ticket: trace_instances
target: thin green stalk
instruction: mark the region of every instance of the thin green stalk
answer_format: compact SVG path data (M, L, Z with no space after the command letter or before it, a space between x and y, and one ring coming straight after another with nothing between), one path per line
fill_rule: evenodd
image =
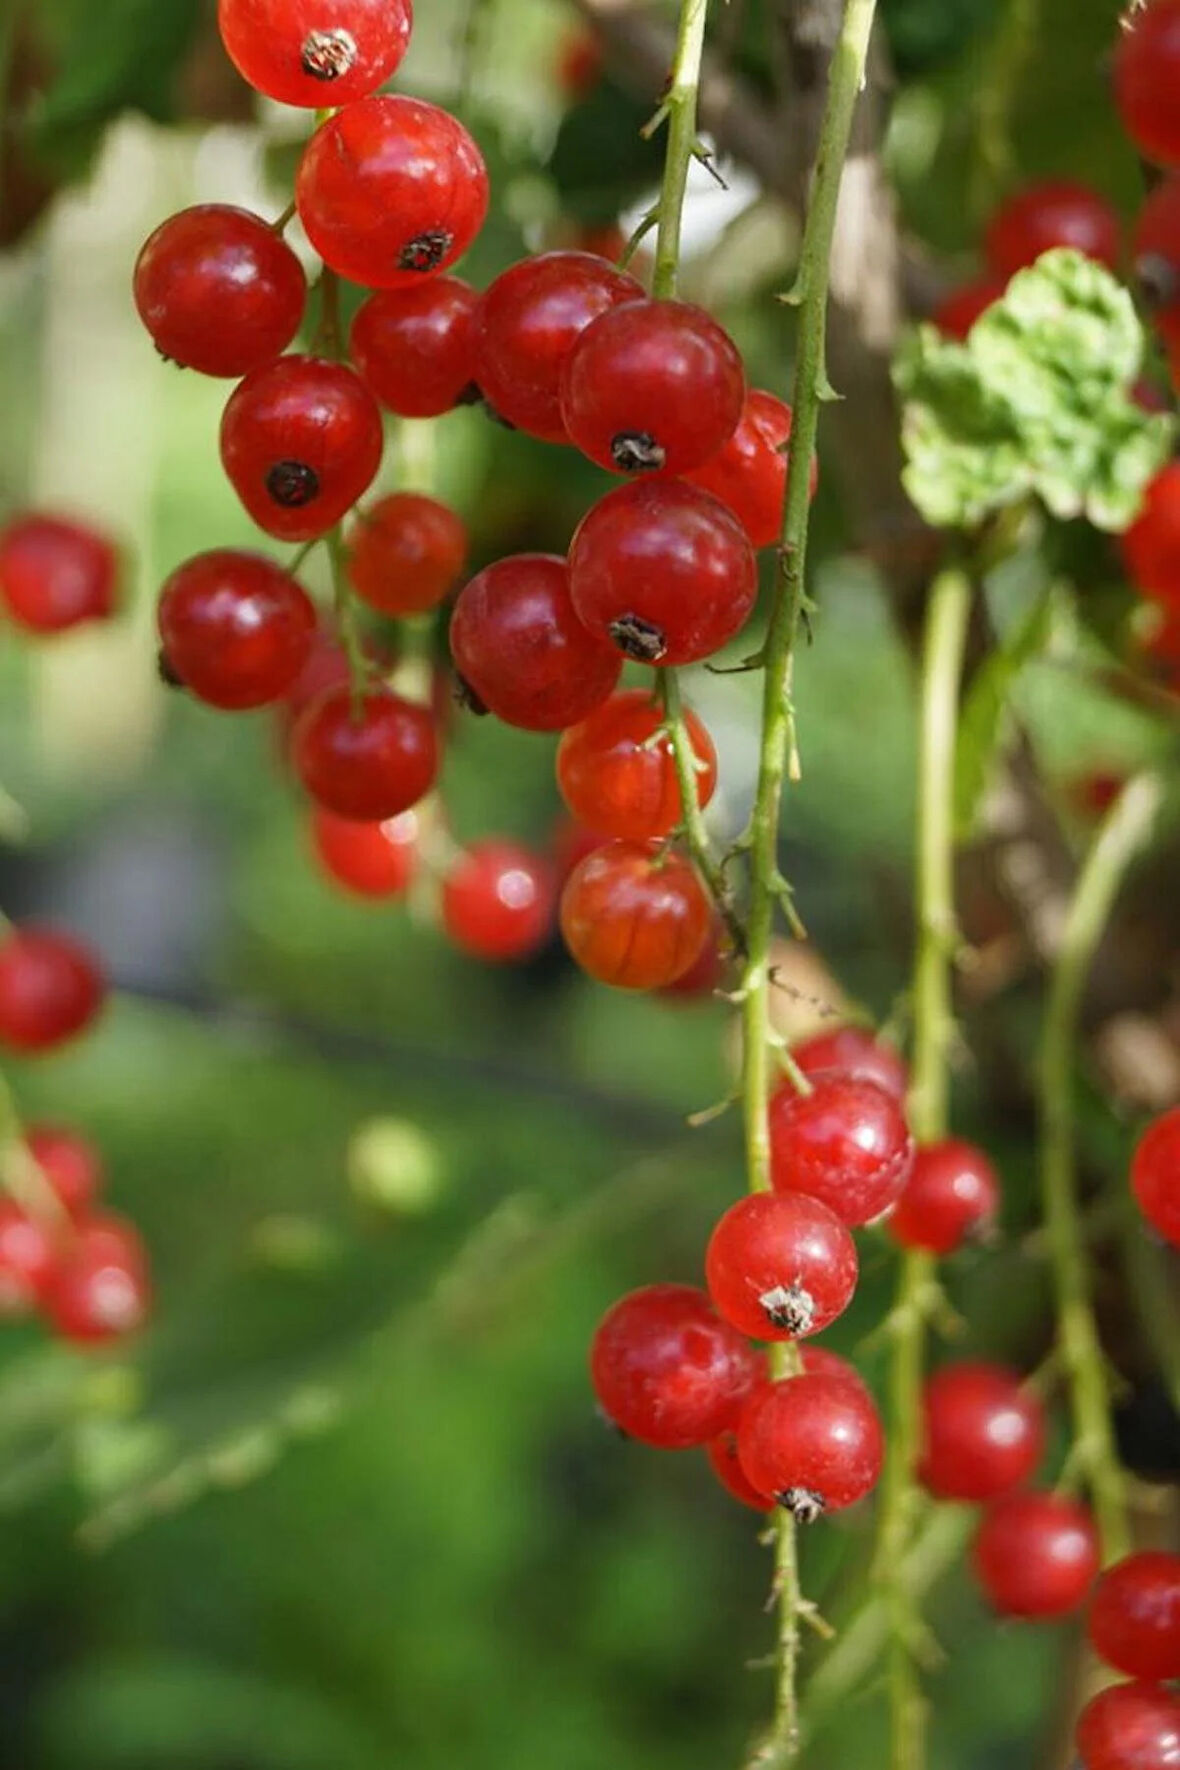
M744 950L744 930L735 909L722 867L713 855L701 808L697 759L686 725L678 673L671 668L660 672L666 727L671 744L683 814L682 823L684 838L698 871L704 880L722 919L735 952Z
M324 537L329 554L337 635L348 663L353 715L358 718L369 677L369 664L358 629L356 599L348 580L342 528L338 525Z
M0 1186L27 1216L37 1219L57 1231L68 1222L68 1217L56 1193L25 1143L24 1131L14 1092L6 1077L0 1072Z
M1130 1546L1123 1478L1113 1437L1109 1385L1093 1312L1087 1259L1077 1200L1073 1072L1082 999L1093 959L1128 869L1149 838L1162 798L1162 784L1154 773L1142 773L1127 783L1100 827L1081 872L1069 909L1050 985L1042 1033L1039 1068L1042 1199L1056 1293L1060 1352L1068 1381L1078 1463L1088 1479L1106 1561L1124 1557Z

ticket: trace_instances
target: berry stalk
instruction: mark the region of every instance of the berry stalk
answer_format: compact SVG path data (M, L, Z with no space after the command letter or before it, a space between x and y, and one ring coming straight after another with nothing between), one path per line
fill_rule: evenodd
M22 1122L14 1093L8 1079L0 1072L0 1187L28 1217L49 1225L56 1231L67 1221L67 1215L59 1198L26 1144Z

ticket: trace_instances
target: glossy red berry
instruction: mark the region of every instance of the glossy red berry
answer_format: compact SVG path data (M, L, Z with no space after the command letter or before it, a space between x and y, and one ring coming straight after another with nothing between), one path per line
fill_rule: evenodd
M585 252L553 251L518 261L493 281L480 301L475 324L475 380L497 417L530 434L554 443L568 441L559 394L564 367L577 340L590 323L612 307L643 299L643 288L632 276Z
M1163 1551L1144 1551L1130 1555L1107 1570L1098 1583L1088 1619L1088 1634L1096 1652L1107 1664L1130 1676L1156 1682L1180 1678L1180 1555Z
M845 1026L810 1037L792 1048L791 1055L796 1064L811 1081L829 1071L844 1071L873 1081L899 1101L903 1101L909 1086L909 1076L906 1064L895 1046L879 1039L867 1029L854 1026Z
M371 296L357 311L350 332L350 355L359 373L379 401L397 415L408 417L440 416L474 395L474 317L480 296L459 278L439 274L404 288L383 290Z
M896 1203L909 1177L913 1161L913 1144L898 1099L867 1078L839 1072L819 1077L810 1096L797 1093L788 1081L773 1094L770 1107L772 1174L775 1190L803 1192L826 1203L851 1228L876 1220Z
M996 276L1005 280L1035 262L1045 251L1062 246L1074 249L1115 270L1121 253L1120 227L1117 215L1106 201L1087 186L1068 180L1047 180L1024 187L995 212L985 234L985 251L989 267Z
M617 650L591 634L577 618L570 596L568 565L553 555L525 554L502 559L477 575L460 592L451 621L450 640L455 666L476 704L511 725L530 730L561 730L587 717L614 689L622 663Z
M561 929L566 944L576 963L594 979L616 987L637 990L659 989L673 982L697 960L713 926L711 905L690 863L677 852L641 844L613 842L591 853L568 878L561 900Z
M80 1343L97 1343L125 1336L140 1328L147 1318L151 1297L146 1249L133 1225L116 1216L94 1217L78 1226L75 1234L64 1246L41 1301L51 1326L65 1338Z
M245 80L265 95L281 103L315 109L346 105L371 93L394 73L408 48L412 24L412 0L219 0L219 25L226 50Z
M1174 1245L1180 1246L1180 1108L1174 1108L1155 1119L1142 1134L1134 1154L1131 1167L1131 1187L1139 1209L1158 1234Z
M369 899L389 899L406 894L417 867L419 826L416 814L411 810L379 822L361 822L341 817L319 805L313 808L310 827L313 848L322 869L331 880L352 895Z
M26 1148L61 1205L71 1216L78 1217L91 1206L102 1185L103 1173L101 1158L92 1143L77 1132L45 1124L35 1124L27 1127L25 1134Z
M804 1375L767 1385L755 1394L741 1416L738 1427L738 1452L742 1469L756 1490L774 1498L800 1522L811 1522L825 1512L842 1509L865 1497L879 1479L884 1453L883 1433L877 1410L867 1391L841 1376Z
M306 301L306 279L298 258L284 240L257 215L231 205L195 205L171 217L153 232L141 250L134 272L133 291L138 314L161 354L173 362L211 376L239 378L285 352L299 328Z
M754 1510L765 1513L773 1509L774 1501L757 1490L743 1472L738 1454L736 1432L730 1431L711 1441L705 1449L708 1461L719 1483L735 1499Z
M90 1026L104 1004L105 982L89 950L70 936L47 928L26 926L13 928L0 939L0 1046L24 1054L44 1052L60 1046Z
M707 462L686 476L691 482L719 499L741 523L753 547L760 548L778 543L782 532L787 471L786 445L791 434L793 413L790 406L768 392L750 389L746 396L741 418L733 434ZM818 484L818 465L813 458L810 480L812 497Z
M564 733L558 748L556 766L558 786L571 815L589 829L620 840L641 841L665 835L682 820L682 802L670 739L660 734L665 715L656 700L644 688L616 692L584 720ZM708 805L716 786L716 753L706 728L692 711L686 712L686 725L698 768L695 777L699 805Z
M361 599L382 614L399 618L425 613L439 605L462 575L468 545L465 525L451 508L428 496L410 492L389 494L359 514L349 537L348 573L351 584Z
M931 321L946 337L962 342L968 337L978 319L1005 294L1006 283L997 278L984 277L961 286L944 297L931 314Z
M871 1394L860 1372L849 1361L824 1346L808 1341L799 1348L803 1374L828 1377L849 1383L863 1391L866 1395Z
M0 531L0 607L17 625L37 634L57 633L87 621L108 618L115 610L119 565L117 550L109 540L90 525L47 514L28 512L13 517Z
M316 610L299 583L273 561L246 551L224 549L201 554L181 565L164 583L158 609L158 624L164 655L173 674L200 700L224 710L250 710L280 699L290 691L308 661L316 633Z
M585 327L567 361L561 388L562 415L570 440L591 459L616 472L682 474L705 464L732 435L742 415L745 387L741 358L729 337L703 309L682 302L645 300L614 307Z
M300 217L313 247L330 267L353 281L372 288L400 288L448 267L466 251L481 227L488 205L488 180L483 158L471 135L455 117L427 102L399 95L366 98L337 112L316 131L303 154L295 190Z
M677 1449L703 1445L734 1426L744 1402L761 1375L760 1358L734 1330L716 1316L704 1292L683 1284L657 1284L627 1294L608 1311L597 1328L590 1351L590 1378L601 1410L624 1434L660 1448Z
M284 356L246 376L229 398L221 423L221 459L225 471L252 519L268 533L286 541L312 540L336 525L367 490L380 465L384 444L382 421L375 400L358 376L346 366L308 356Z
M740 1199L720 1218L710 1238L705 1257L706 1282L713 1302L723 1318L752 1338L771 1341L797 1339L823 1330L845 1310L857 1286L858 1264L855 1245L846 1226L823 1203L799 1193L756 1193Z
M1167 610L1180 613L1180 460L1166 464L1148 483L1137 519L1124 533L1121 541L1123 557L1128 574L1137 590L1163 604Z
M1082 1770L1176 1770L1180 1765L1180 1697L1149 1682L1110 1686L1091 1699L1080 1715L1076 1737Z
M927 1381L924 1396L924 1444L918 1475L930 1493L941 1499L977 1502L995 1500L1033 1477L1044 1449L1045 1433L1043 1410L1018 1373L993 1363L964 1361L944 1366Z
M997 1174L982 1149L959 1139L949 1138L917 1150L909 1180L886 1224L890 1235L898 1245L948 1255L967 1241L984 1237L994 1225L1002 1194Z
M751 544L737 519L718 499L680 479L619 486L591 508L575 533L569 553L571 597L582 624L631 659L648 664L680 665L708 658L744 627L757 597L757 565Z
M1115 99L1123 126L1143 157L1161 166L1180 165L1180 118L1177 113L1177 95L1180 90L1180 0L1149 0L1148 4L1127 14L1115 50L1113 69Z
M304 786L315 802L342 817L364 822L382 822L409 810L431 790L438 770L438 749L434 724L428 709L382 688L368 690L355 708L348 685L327 690L301 714L293 734L293 763Z
M501 840L488 840L472 844L447 874L442 887L441 912L445 932L459 949L490 962L524 959L545 944L553 928L556 893L552 869L545 859L517 843Z
M698 959L682 974L660 990L659 994L671 1004L682 1004L700 1001L714 996L725 977L728 947L726 931L719 915L714 913L710 930Z
M13 1200L3 1196L0 1200L0 1318L13 1319L29 1315L44 1295L56 1266L58 1255L58 1240L50 1224L28 1217Z
M1083 1605L1099 1566L1098 1537L1089 1511L1075 1501L1044 1491L1015 1492L997 1500L985 1514L973 1548L973 1570L994 1609L1001 1615L1042 1620L1066 1615Z
M1163 335L1172 353L1180 344L1180 174L1172 174L1158 182L1145 199L1136 222L1133 243L1136 277L1145 305L1150 309L1153 325Z

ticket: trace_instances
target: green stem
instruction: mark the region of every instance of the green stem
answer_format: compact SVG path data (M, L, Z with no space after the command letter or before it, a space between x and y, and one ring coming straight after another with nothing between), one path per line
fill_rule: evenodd
M1042 1034L1039 1068L1042 1200L1056 1292L1060 1351L1068 1379L1077 1458L1089 1481L1106 1561L1118 1560L1129 1551L1123 1476L1115 1447L1105 1363L1094 1319L1087 1261L1076 1193L1073 1069L1083 994L1093 960L1129 866L1148 840L1163 796L1159 777L1145 772L1128 782L1102 824L1087 857L1071 901L1049 989Z
M735 952L744 951L745 935L720 863L714 858L701 808L697 759L686 724L678 673L671 668L659 672L665 715L665 726L669 735L681 801L683 836L697 869L708 888Z
M56 1232L68 1224L68 1217L56 1193L25 1143L24 1131L14 1092L6 1077L0 1072L0 1185L27 1216L38 1220Z
M323 538L329 553L337 634L347 659L354 717L358 716L369 678L369 661L365 654L357 623L356 599L348 582L342 528L338 525Z

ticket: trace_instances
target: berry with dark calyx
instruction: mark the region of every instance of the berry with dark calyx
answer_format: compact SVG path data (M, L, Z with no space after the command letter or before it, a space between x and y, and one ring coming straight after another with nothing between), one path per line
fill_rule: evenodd
M387 496L359 514L349 536L348 573L351 584L363 601L384 615L401 618L429 612L443 600L461 576L467 552L467 534L463 523L453 510L433 498L414 492L399 492Z
M222 466L251 517L265 532L287 541L312 541L334 527L366 491L379 468L385 443L381 417L373 396L354 372L346 366L309 356L282 357L250 373L231 394L222 418L220 439Z
M1034 1476L1046 1442L1043 1407L1017 1373L997 1364L963 1361L944 1366L927 1380L924 1395L924 1435L919 1477L929 1492L941 1499L974 1502L994 1501Z
M553 555L525 554L508 557L486 568L465 586L457 599L450 625L450 643L457 672L484 708L506 723L529 731L561 730L585 718L608 697L617 682L622 662L616 650L589 632L576 615L570 595L569 574L565 560Z
M992 217L985 234L985 252L990 270L1002 280L1033 264L1044 252L1056 248L1072 248L1113 270L1117 268L1121 252L1120 221L1111 206L1089 187L1069 180L1048 180L1026 186L1001 206Z
M614 472L682 474L704 465L732 435L742 415L746 387L741 359L729 336L701 308L677 301L643 300L611 308L585 328L566 362L561 389L562 416L570 439L586 456Z
M909 1179L915 1149L898 1100L869 1078L837 1073L819 1077L809 1095L798 1094L787 1081L774 1092L770 1105L772 1177L775 1190L803 1192L826 1203L850 1228L878 1219L896 1203Z
M1108 1664L1126 1675L1151 1681L1180 1679L1180 1554L1150 1550L1132 1554L1107 1569L1097 1585L1088 1620L1088 1634L1095 1651Z
M316 635L316 610L299 583L273 561L246 551L224 549L201 554L183 564L164 582L157 617L164 652L171 671L201 701L224 710L248 710L276 701L288 693L306 664Z
M292 748L295 769L306 790L317 803L342 817L364 822L381 822L409 810L431 790L437 774L439 758L434 723L428 710L383 688L368 689L356 705L349 686L328 689L301 714L294 730Z
M1175 1770L1180 1764L1180 1697L1152 1683L1131 1683L1111 1686L1089 1700L1078 1721L1076 1740L1083 1770Z
M1173 1108L1152 1121L1141 1136L1133 1156L1130 1175L1132 1192L1143 1215L1160 1236L1174 1245L1180 1246L1180 1108Z
M441 909L443 927L455 946L487 962L520 960L542 948L553 929L556 895L552 869L545 858L516 843L502 840L487 840L470 845L444 878Z
M561 410L560 390L564 366L577 340L590 323L612 307L643 300L644 290L635 279L602 259L581 251L552 251L519 261L498 276L483 294L475 319L475 380L498 417L515 427L549 442L568 441Z
M54 1050L89 1028L102 1008L106 984L89 950L70 936L48 928L24 925L12 928L0 938L0 1047L25 1055Z
M709 1241L705 1259L706 1281L715 1306L726 1320L752 1338L772 1341L796 1339L824 1330L845 1310L853 1295L859 1274L856 1249L849 1230L825 1205L800 1193L757 1193L738 1200L719 1220Z
M1148 194L1139 212L1133 238L1135 276L1144 305L1149 310L1154 327L1159 331L1173 352L1180 343L1180 175L1172 174L1160 181Z
M762 1376L761 1359L733 1328L718 1318L704 1292L682 1284L657 1284L631 1292L611 1307L596 1329L590 1352L590 1374L596 1398L607 1418L629 1437L658 1448L678 1449L704 1445L733 1427L750 1392Z
M475 290L458 278L440 275L399 288L375 292L358 310L351 325L349 351L357 370L381 404L399 416L427 418L448 412L464 402L474 379L474 318L479 299Z
M313 808L310 828L314 851L324 872L333 882L354 896L374 900L401 897L407 892L417 869L419 828L417 815L411 810L378 822L361 822L339 816L319 804Z
M245 80L260 92L281 103L313 109L345 105L367 96L394 74L409 45L412 23L412 0L219 0L219 26L226 50Z
M1113 71L1115 100L1124 128L1144 158L1160 166L1180 166L1180 120L1176 99L1180 88L1180 3L1176 0L1150 0L1150 4L1128 11L1115 49Z
M121 1218L109 1215L93 1217L78 1225L75 1233L65 1245L45 1289L41 1304L51 1326L65 1339L81 1343L97 1343L124 1337L144 1325L150 1308L151 1294L146 1251L134 1226Z
M297 176L296 197L299 214L312 245L327 264L343 276L372 289L400 288L447 268L467 250L482 226L488 203L488 174L476 143L458 119L430 103L400 95L380 95L344 107L319 127L305 150Z
M25 1129L25 1143L28 1153L36 1163L48 1185L64 1209L76 1219L91 1206L102 1185L103 1171L101 1158L92 1143L78 1132L46 1124L32 1124Z
M0 1196L0 1319L11 1320L29 1315L45 1294L55 1269L59 1250L59 1240L51 1223L30 1217L10 1198Z
M46 513L26 512L14 516L0 530L0 608L17 625L35 634L55 634L87 621L105 619L115 611L120 558L114 545L91 525Z
M1099 1550L1096 1530L1090 1512L1077 1502L1047 1491L1014 1492L997 1500L986 1513L976 1537L972 1557L973 1570L993 1608L1003 1616L1043 1620L1067 1615L1083 1605L1099 1567Z
M657 701L644 688L616 692L584 720L564 733L558 748L556 766L558 787L573 817L592 830L623 840L642 841L665 835L683 819L683 810L671 741L662 729L665 717ZM686 712L686 726L698 766L695 774L698 804L708 805L716 785L716 754L707 730L694 713Z
M706 463L685 477L720 500L742 524L753 547L760 548L776 544L781 537L787 469L786 445L791 433L793 415L790 406L768 392L750 389L746 396L741 418L732 435ZM813 458L810 481L812 497L818 484L818 465Z
M624 485L607 494L586 514L574 536L569 552L571 597L579 618L589 630L633 660L653 665L681 665L710 657L745 625L757 598L757 564L750 542L737 519L718 499L680 479Z
M983 277L953 290L940 301L931 314L931 322L944 336L961 342L966 340L978 319L1005 294L1006 283L997 278Z
M738 1427L738 1452L742 1470L755 1489L773 1498L801 1523L812 1522L824 1513L845 1508L865 1497L877 1483L883 1462L884 1444L880 1419L868 1391L839 1376L805 1374L767 1385L755 1394L741 1416Z
M734 1498L747 1507L764 1513L773 1510L774 1501L757 1490L743 1472L738 1454L736 1432L730 1431L711 1441L706 1447L707 1459L720 1485Z
M887 1222L888 1233L898 1245L948 1255L968 1240L984 1238L994 1225L1001 1198L998 1176L983 1150L960 1139L948 1138L916 1150L911 1176Z
M624 989L651 990L668 986L694 964L709 937L712 921L711 905L691 864L677 852L657 846L613 841L585 858L568 879L561 898L561 928L565 943L576 963L597 981Z
M856 1026L841 1026L832 1031L815 1034L791 1048L791 1055L798 1068L813 1082L827 1071L844 1071L873 1081L899 1101L903 1101L909 1086L908 1067L895 1046L878 1038L869 1030Z
M257 215L230 205L195 205L171 217L153 232L139 254L133 277L134 298L140 318L162 355L176 364L215 377L241 377L285 352L298 330L306 303L306 278L297 256L281 237Z

